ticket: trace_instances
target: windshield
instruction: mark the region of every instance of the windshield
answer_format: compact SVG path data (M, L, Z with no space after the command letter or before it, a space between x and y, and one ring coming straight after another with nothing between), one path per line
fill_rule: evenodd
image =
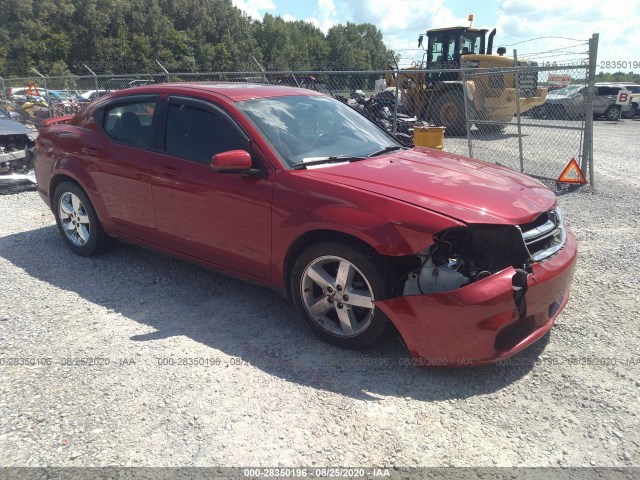
M7 113L6 114L4 110L0 109L0 118L10 118L10 117Z
M563 88L550 92L554 95L564 95L568 96L573 94L575 93L583 87L579 85L570 85Z
M245 114L262 133L288 166L314 162L331 157L365 157L391 146L401 147L394 139L352 108L332 98L324 96L288 96L248 100L237 103L237 108Z

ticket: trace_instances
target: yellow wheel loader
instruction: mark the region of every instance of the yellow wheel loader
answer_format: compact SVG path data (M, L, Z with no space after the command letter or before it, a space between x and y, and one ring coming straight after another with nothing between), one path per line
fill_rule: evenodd
M492 55L492 46L496 28L487 36L488 30L468 27L454 27L427 31L428 44L422 62L415 62L410 69L402 70L399 76L399 89L401 93L404 113L446 128L446 132L451 135L462 135L466 133L464 94L468 99L467 112L472 120L509 122L516 113L516 98L515 77L513 73L488 72L475 75L472 69L501 69L514 67L514 59L504 56L506 50L503 46L497 50L498 55ZM547 89L538 87L538 72L526 72L519 75L520 91L520 111L524 112L545 102ZM478 130L488 132L497 132L504 129L504 125L496 124L476 123ZM385 76L387 87L395 87L398 72L390 65ZM461 71L462 61L468 70L466 88L463 87L463 80ZM534 62L517 62L521 66L536 66ZM423 45L424 35L419 36L419 48Z

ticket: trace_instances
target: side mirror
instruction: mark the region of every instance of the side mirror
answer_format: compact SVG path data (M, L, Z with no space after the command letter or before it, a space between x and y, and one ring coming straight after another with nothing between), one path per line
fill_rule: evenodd
M215 154L211 160L211 167L215 172L222 173L234 173L249 177L260 179L266 179L268 176L268 171L263 168L252 168L252 159L250 154L244 150L234 150Z
M234 150L220 153L213 156L211 160L211 167L214 171L223 173L226 172L244 172L251 170L252 164L251 156L247 151L241 150Z
M20 117L20 115L18 112L14 111L9 111L10 118L13 120L18 121L19 121Z

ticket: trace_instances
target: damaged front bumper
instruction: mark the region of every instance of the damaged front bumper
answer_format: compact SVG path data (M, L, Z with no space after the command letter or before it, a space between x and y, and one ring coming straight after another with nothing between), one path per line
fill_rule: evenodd
M459 366L489 364L513 355L529 346L546 334L553 326L558 315L568 301L569 288L576 265L577 247L573 234L566 229L566 242L561 250L551 257L541 262L532 264L524 297L524 309L514 301L514 277L516 270L512 267L452 291L423 295L405 296L374 302L389 318L401 335L417 365L422 366Z

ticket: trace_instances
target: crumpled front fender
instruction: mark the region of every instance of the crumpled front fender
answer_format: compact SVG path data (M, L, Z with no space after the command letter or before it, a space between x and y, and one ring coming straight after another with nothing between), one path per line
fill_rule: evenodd
M532 265L532 273L527 277L526 316L521 317L514 300L512 282L515 270L510 267L486 278L452 291L426 295L405 296L374 302L387 316L398 330L413 357L419 365L459 366L493 363L500 359L511 356L535 342L551 329L558 315L568 301L569 288L576 265L577 255L577 245L571 232L567 229L567 243L559 253L545 261Z

